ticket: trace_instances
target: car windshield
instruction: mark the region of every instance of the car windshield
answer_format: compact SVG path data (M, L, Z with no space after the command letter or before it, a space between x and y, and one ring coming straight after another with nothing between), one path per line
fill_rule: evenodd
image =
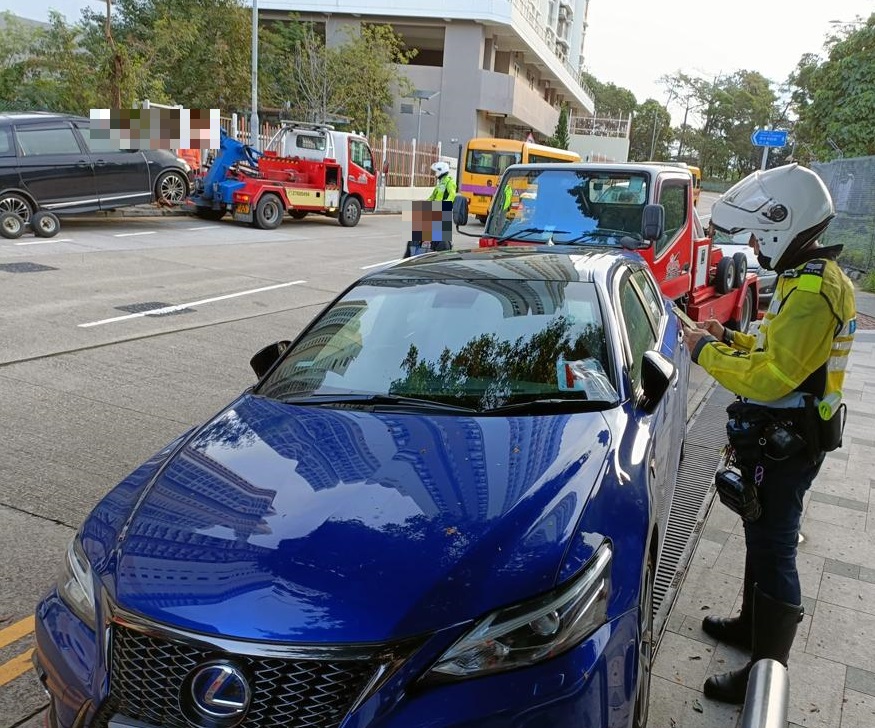
M548 169L512 171L503 181L502 188L495 197L494 210L485 232L486 236L511 239L518 233L529 230L524 240L533 243L569 243L619 246L623 237L641 240L643 211L648 199L648 179L645 174L571 170L552 167ZM509 200L504 191L508 185L511 191Z
M484 150L470 149L466 158L465 170L470 173L491 175L500 176L508 166L520 162L522 153L518 152L495 150Z
M255 393L284 401L306 400L312 403L320 398L369 395L414 398L439 404L464 406L481 411L542 400L587 403L615 404L618 398L609 374L604 324L594 284L577 281L500 279L446 281L388 278L371 279L353 288L314 322Z

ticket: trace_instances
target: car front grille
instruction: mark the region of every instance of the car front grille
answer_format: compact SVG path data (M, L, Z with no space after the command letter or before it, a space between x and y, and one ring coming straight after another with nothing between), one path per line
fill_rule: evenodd
M197 666L218 660L228 661L242 671L249 679L252 696L249 709L240 728L336 728L379 668L377 661L266 658L234 654L156 637L116 624L112 633L110 694L93 725L104 728L112 715L116 713L164 728L190 728L191 723L186 720L182 704L186 680Z

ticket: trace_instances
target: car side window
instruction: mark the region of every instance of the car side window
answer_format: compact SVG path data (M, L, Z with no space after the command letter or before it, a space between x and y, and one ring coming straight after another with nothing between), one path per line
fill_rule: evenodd
M688 183L677 181L671 181L664 183L660 192L659 201L665 211L665 223L663 235L656 241L654 254L659 257L662 253L675 239L683 228L687 219Z
M12 139L11 129L7 128L0 128L0 157L14 157L16 154Z
M90 127L82 125L77 127L85 140L87 146L92 153L105 154L122 151L120 146L121 142L119 138L92 136Z
M661 292L656 287L652 277L642 270L638 270L633 274L632 278L637 285L644 301L658 330L659 330L665 311Z
M656 335L647 306L640 296L636 286L632 284L631 277L626 275L620 285L620 305L623 316L631 356L630 373L634 388L638 388L641 383L641 371L644 352L654 348L656 341Z
M16 135L19 147L23 156L57 155L62 154L81 154L80 146L72 128L68 126L60 127L16 127Z

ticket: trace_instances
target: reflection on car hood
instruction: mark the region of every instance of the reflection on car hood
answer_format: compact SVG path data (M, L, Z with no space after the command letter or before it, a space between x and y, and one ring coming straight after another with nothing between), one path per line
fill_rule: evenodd
M575 525L601 471L611 439L607 423L600 413L529 417L473 417L389 413L293 406L246 394L200 432L174 456L141 499L129 522L112 569L101 577L119 605L159 621L206 633L244 638L312 642L373 642L421 633L472 619L494 608L519 601L552 587ZM95 512L111 507L107 498Z

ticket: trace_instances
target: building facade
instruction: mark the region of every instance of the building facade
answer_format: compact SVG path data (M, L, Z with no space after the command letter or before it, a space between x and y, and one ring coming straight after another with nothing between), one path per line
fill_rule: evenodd
M580 79L589 0L445 0L439 4L426 4L419 0L333 0L260 0L258 9L263 18L283 19L292 11L300 20L318 23L324 30L327 44L338 44L363 23L390 23L408 48L417 48L417 56L402 69L417 91L416 97L397 99L394 113L399 137L440 144L449 151L475 136L526 138L530 131L538 141L554 133L562 103L566 103L573 117L591 117L595 111L592 95Z

